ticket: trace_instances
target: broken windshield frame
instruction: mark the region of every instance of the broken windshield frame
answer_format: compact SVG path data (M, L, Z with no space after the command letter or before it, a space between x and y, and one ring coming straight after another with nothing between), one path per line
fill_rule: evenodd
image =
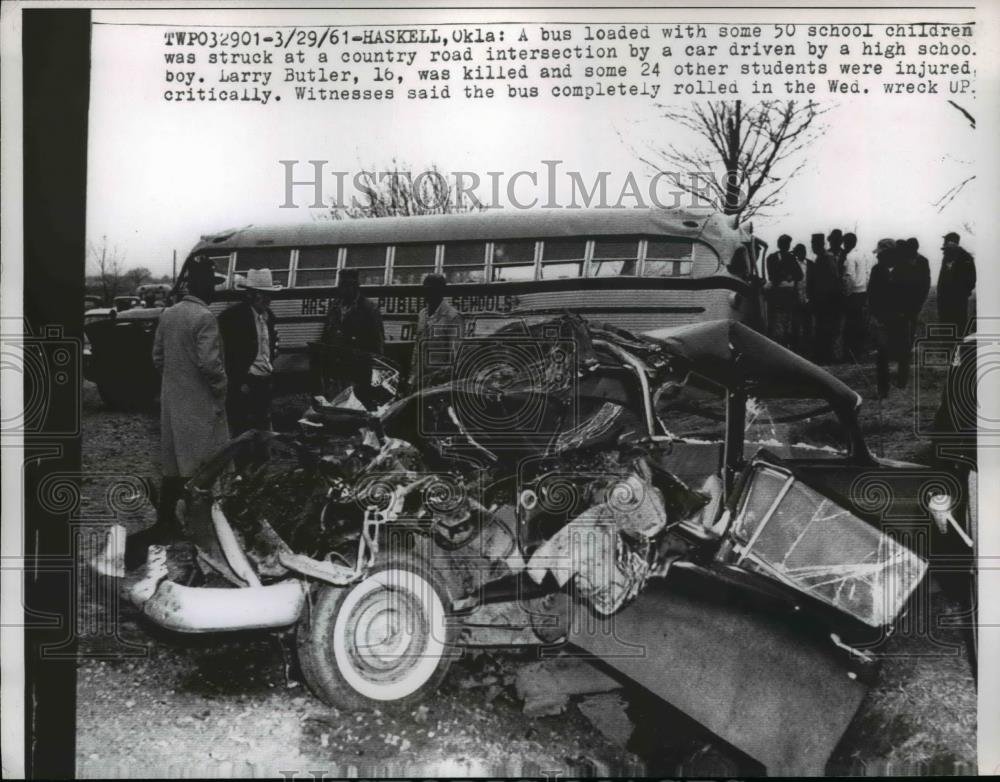
M747 420L744 430L744 447L748 457L761 448L765 448L783 459L846 459L852 456L852 442L849 425L833 407L824 401L808 399L766 398L749 397L747 401Z

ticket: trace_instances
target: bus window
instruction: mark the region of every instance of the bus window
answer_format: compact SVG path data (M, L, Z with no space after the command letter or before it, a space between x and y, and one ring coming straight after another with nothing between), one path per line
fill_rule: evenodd
M586 241L578 239L548 239L543 242L542 255L542 279L570 279L582 277L586 246Z
M229 283L229 265L230 257L228 254L220 256L208 256L216 272L217 284L216 288L219 289L220 283L218 279L220 276L226 279L226 283L221 283L221 287L228 288L232 286Z
M339 247L305 247L299 250L298 261L295 283L297 287L331 286L336 284Z
M247 271L251 269L262 269L266 268L271 270L274 283L283 286L288 286L289 271L291 252L289 248L264 247L256 247L254 248L241 248L237 252L235 271L238 282L240 277L245 278Z
M451 242L446 244L444 248L444 274L449 283L472 283L485 281L485 254L486 246L485 242Z
M493 249L493 282L521 280L534 280L534 272L535 240L515 240L513 241L494 242Z
M648 240L644 273L645 277L685 277L691 275L694 250L694 242L682 240L652 240Z
M606 239L595 239L591 273L593 277L635 276L637 271L639 252L639 240Z
M399 284L421 284L425 276L435 272L436 244L431 244L396 245L393 264L392 283Z
M359 280L360 285L383 285L385 278L385 268L387 249L386 245L354 245L346 248L345 268L353 268L358 270Z

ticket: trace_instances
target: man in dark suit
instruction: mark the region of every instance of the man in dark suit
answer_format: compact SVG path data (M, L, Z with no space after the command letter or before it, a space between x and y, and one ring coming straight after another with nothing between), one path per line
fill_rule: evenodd
M769 287L767 291L768 311L768 336L787 347L791 347L797 343L796 316L799 305L798 287L803 281L803 271L791 250L792 236L783 233L777 241L778 250L766 258L766 269Z
M953 328L956 339L961 339L966 332L969 316L969 299L976 285L977 275L973 256L960 246L960 235L954 232L950 232L944 236L943 256L937 284L937 296L938 318L940 323L949 325Z
M813 360L821 364L833 363L835 338L840 329L839 322L843 307L843 290L837 258L825 246L825 238L822 233L812 234L811 245L815 257L808 270L813 274L807 276L808 299L814 315L814 341L815 345Z
M372 388L371 380L374 357L384 354L384 333L381 313L377 304L362 294L357 270L348 268L340 271L338 279L338 300L328 311L321 338L323 349L324 376L334 378L352 386L355 395L368 409L374 409L376 403Z
M231 433L235 436L250 429L270 430L271 426L270 412L274 364L277 348L274 313L270 309L271 294L281 287L275 286L270 269L252 269L247 272L245 287L246 295L244 301L230 307L220 314L218 319L223 341L226 371L229 381L226 407Z
M870 274L867 290L869 311L873 321L877 353L876 367L878 399L886 399L890 392L890 361L897 360L897 387L905 387L910 357L910 346L906 344L907 329L906 306L895 271L896 266L903 262L900 257L902 250L894 240L885 237L879 241L874 251L876 263Z

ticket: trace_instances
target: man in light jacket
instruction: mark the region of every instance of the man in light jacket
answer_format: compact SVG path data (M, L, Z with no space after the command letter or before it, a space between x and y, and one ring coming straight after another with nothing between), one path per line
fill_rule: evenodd
M184 486L200 464L227 444L229 437L226 415L227 376L225 371L219 329L215 317L207 307L214 294L214 269L209 261L193 261L188 268L187 294L176 304L163 312L154 339L153 362L162 377L161 398L161 462L162 482L156 523L150 528L127 538L124 563L130 568L142 563L149 545L165 543L181 534L174 508L182 496Z
M436 382L449 379L457 354L457 348L463 336L464 323L461 314L450 304L444 301L447 285L446 278L437 274L428 274L423 281L423 293L425 305L419 313L416 337L410 368L409 389L413 391ZM435 357L435 366L430 366L427 359L430 355ZM449 363L443 363L446 355Z

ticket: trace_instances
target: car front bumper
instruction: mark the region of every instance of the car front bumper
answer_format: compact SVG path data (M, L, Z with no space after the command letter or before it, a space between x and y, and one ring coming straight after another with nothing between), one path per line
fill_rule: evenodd
M200 633L287 627L299 621L305 607L307 587L303 580L292 578L272 584L240 587L190 587L168 579L165 561L166 553L161 547L151 545L143 577L125 588L128 599L156 624L169 630L188 633Z

